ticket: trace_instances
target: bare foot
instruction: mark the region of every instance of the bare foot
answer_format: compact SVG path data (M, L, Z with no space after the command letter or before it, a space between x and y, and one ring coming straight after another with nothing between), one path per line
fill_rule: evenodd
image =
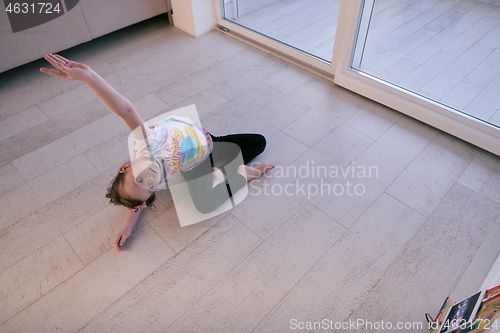
M216 167L212 168L213 186L214 187L219 184L225 181L225 176L222 172L221 170Z
M245 176L247 182L253 179L258 177L263 173L267 171L275 168L275 166L270 164L267 164L263 163L256 167L251 167L244 165L239 166L238 171L240 173Z

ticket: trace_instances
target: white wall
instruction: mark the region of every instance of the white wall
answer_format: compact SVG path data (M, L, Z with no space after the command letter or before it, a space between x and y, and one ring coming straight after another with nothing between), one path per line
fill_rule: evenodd
M174 25L180 29L196 37L204 34L214 29L216 24L216 21L214 7L214 2L211 0L171 0Z

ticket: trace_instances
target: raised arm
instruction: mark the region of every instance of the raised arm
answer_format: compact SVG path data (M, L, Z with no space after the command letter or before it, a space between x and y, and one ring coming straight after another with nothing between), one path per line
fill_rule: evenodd
M104 102L112 111L122 118L134 133L134 136L139 139L142 139L144 135L148 136L150 132L149 128L143 127L144 121L131 102L112 87L101 77L88 66L77 62L71 61L59 55L48 54L44 58L54 66L57 70L42 68L39 71L61 78L71 80L78 80L87 84ZM142 125L142 131L134 131L134 130Z

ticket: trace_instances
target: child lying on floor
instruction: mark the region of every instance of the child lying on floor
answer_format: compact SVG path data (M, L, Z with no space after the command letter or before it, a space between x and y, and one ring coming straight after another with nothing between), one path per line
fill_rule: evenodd
M196 122L184 117L170 117L151 127L146 126L144 121L134 107L132 103L113 88L87 65L69 60L59 55L49 54L43 57L54 66L56 70L41 67L40 71L66 80L78 80L87 84L105 103L110 109L123 119L132 131L135 139L133 150L133 160L122 165L113 180L106 196L113 204L127 206L128 212L124 227L115 237L113 244L118 251L123 251L123 245L129 237L143 209L152 206L155 200L155 192L176 173L180 172L187 181L192 199L199 212L206 214L214 211L227 200L227 193L235 193L250 180L273 168L271 164L261 164L254 168L245 165L265 150L266 139L261 134L235 134L217 137L209 133ZM231 168L224 168L227 185L220 169L230 159L241 152L244 164ZM211 156L225 156L217 163ZM215 153L219 146L219 153Z

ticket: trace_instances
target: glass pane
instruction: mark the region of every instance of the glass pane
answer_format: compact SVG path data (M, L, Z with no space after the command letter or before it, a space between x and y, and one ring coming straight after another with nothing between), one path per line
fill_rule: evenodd
M404 0L365 0L359 32L351 67L429 99L496 126L500 125L500 0L428 0L424 1Z
M327 62L331 62L338 16L340 5L340 0L221 0L223 4L223 13L224 19L228 20L295 48Z

